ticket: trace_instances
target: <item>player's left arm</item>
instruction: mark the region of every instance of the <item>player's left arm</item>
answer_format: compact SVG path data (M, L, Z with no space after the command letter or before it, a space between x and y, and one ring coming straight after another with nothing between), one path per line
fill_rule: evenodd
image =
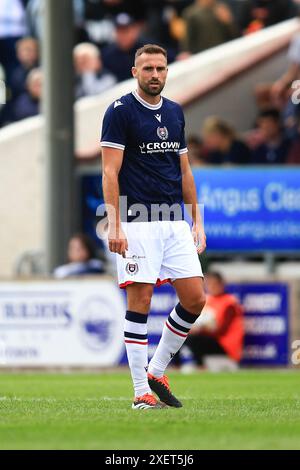
M200 254L205 251L206 247L206 237L205 233L202 219L197 200L197 194L194 179L189 162L187 153L185 153L180 156L180 160L182 176L182 182L183 196L184 204L188 206L191 217L193 222L192 233L197 250L198 254Z

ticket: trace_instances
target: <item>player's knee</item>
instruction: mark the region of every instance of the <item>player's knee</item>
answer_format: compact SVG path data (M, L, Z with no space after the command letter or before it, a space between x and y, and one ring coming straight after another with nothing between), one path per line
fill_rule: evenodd
M144 313L148 313L150 309L151 303L151 295L147 293L142 293L132 300L128 303L129 309L133 310L134 311Z

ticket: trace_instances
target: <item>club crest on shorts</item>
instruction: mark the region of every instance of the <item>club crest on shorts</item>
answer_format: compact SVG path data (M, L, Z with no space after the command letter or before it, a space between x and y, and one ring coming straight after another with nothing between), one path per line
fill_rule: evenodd
M136 263L127 263L126 268L127 275L128 274L132 276L137 274L139 270L138 264Z
M168 129L165 127L158 127L157 130L157 134L160 139L164 141L168 139Z

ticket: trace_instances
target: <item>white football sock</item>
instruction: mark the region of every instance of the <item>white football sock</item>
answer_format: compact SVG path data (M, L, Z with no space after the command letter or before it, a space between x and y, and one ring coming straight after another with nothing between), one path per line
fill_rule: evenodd
M125 319L124 332L125 342L128 360L134 387L135 397L141 396L147 393L152 393L148 383L147 375L148 359L148 349L147 326L147 320L148 316L137 312L127 311Z
M181 347L186 339L191 328L198 316L186 311L179 303L173 310L169 316L164 326L163 333L154 355L150 362L148 371L152 375L159 378L163 376L168 365L171 360Z

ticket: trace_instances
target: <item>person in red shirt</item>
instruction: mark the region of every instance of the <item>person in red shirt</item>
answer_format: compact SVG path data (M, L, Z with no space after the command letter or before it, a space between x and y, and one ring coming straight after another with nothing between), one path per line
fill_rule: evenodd
M196 361L199 366L203 366L203 360L205 356L214 355L226 356L237 362L241 360L242 355L244 331L243 324L243 311L236 298L232 295L225 292L225 282L221 274L217 272L211 272L206 275L206 280L207 300L203 312L195 323L184 345L188 347L192 352ZM175 364L179 362L175 360Z

